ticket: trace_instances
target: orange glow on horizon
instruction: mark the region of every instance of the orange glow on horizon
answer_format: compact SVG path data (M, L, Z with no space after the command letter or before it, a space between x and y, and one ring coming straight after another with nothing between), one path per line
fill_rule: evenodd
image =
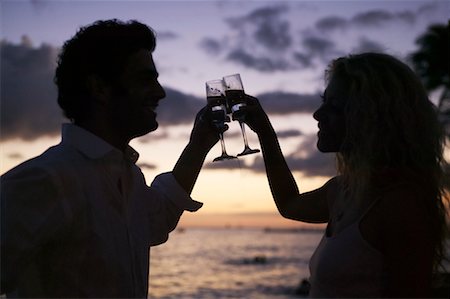
M237 228L275 228L273 229L281 228L290 229L288 228L309 229L324 229L325 224L312 224L291 220L284 218L279 213L230 213L232 214L224 213L202 213L201 210L193 213L185 212L181 218L178 227L184 228L189 227Z

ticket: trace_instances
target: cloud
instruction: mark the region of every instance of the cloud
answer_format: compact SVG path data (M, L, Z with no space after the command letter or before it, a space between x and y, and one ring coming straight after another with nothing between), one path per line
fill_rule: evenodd
M366 26L379 26L384 25L388 22L395 21L401 21L409 24L413 24L416 19L416 13L409 11L403 11L394 13L384 10L372 10L356 14L350 21L355 25Z
M330 56L332 56L336 55L335 45L334 42L328 39L323 38L315 36L306 36L308 37L304 37L302 43L307 52L310 53L310 56L317 56L323 59L324 60L328 61Z
M192 95L185 94L181 92L171 88L165 88L166 94L166 98L161 101L157 111L158 115L158 122L162 125L172 125L189 124L194 122L196 115L200 109L206 105L206 101L202 98L197 97Z
M33 47L31 40L24 35L20 44L13 44L4 40L0 43L1 59L1 92L0 96L1 100L0 119L1 135L3 140L11 139L16 137L27 140L32 140L45 135L54 136L59 134L61 122L68 122L63 116L57 102L57 89L53 82L54 71L56 66L57 48L44 44L39 47ZM166 88L167 97L160 104L158 111L158 122L163 125L175 125L193 123L197 112L205 105L204 100L190 95L185 94L170 88Z
M158 115L158 122L163 125L169 125L192 124L198 111L206 104L203 98L185 94L170 88L166 88L167 97L160 104L157 111ZM321 102L319 94L301 94L278 91L256 95L265 110L268 114L277 115L300 113L306 113L311 114L319 107Z
M228 18L224 21L229 27L229 32L221 37L206 37L199 44L200 48L208 54L219 59L224 59L261 72L304 70L317 67L322 67L332 59L346 54L353 48L362 48L378 49L382 47L376 45L375 41L369 44L367 40L359 42L359 46L349 44L348 49L337 49L336 37L323 33L331 33L337 29L345 30L351 28L357 29L366 26L372 26L387 19L391 20L398 19L410 22L415 21L415 14L409 11L405 11L394 14L384 10L373 10L360 13L351 18L346 18L338 16L327 16L317 21L314 28L294 28L289 18L290 9L286 4L261 7L249 13L236 17ZM301 32L295 35L294 32Z
M138 164L137 162L137 167L138 165L141 169L146 170L144 169L151 170L156 169L156 165L150 163L144 162L139 162Z
M315 28L323 33L327 33L338 30L357 29L360 27L379 27L385 25L391 25L391 23L404 23L408 25L412 25L421 17L437 10L439 6L436 2L434 3L428 3L421 6L414 11L412 10L402 10L404 11L393 12L381 9L374 9L361 12L356 14L350 18L345 18L340 16L330 15L319 19L315 24Z
M335 162L335 155L322 153L317 150L316 145L317 138L316 135L309 135L304 138L295 152L289 155L285 156L286 162L290 170L301 172L303 175L312 177L323 176L328 176L330 177L336 175ZM255 172L265 172L265 168L263 158L260 156L255 158L253 164L248 166L248 168Z
M297 171L302 173L303 175L311 177L317 177L321 176L330 177L335 176L337 173L335 167L335 161L334 154L322 153L316 150L316 151L310 153L310 155L304 158L291 155L286 158L287 163L291 171Z
M179 37L178 34L175 33L171 31L159 31L161 32L157 32L156 35L158 41L165 41L177 39Z
M199 44L201 48L211 55L216 55L220 54L223 46L221 42L212 38L205 38L201 40Z
M225 160L213 162L214 161L206 161L202 168L204 169L217 170L236 170L244 167L246 168L248 167L244 160L239 158L235 159ZM220 156L220 152L217 152L217 153L216 157Z
M255 25L253 36L257 42L266 48L272 51L277 51L287 49L292 43L292 39L290 35L290 25L288 21L282 19L282 14L287 11L287 6L274 6L272 7L264 7L256 10L248 15L242 18L242 22L248 22Z
M7 41L1 41L1 102L0 117L1 133L3 140L19 137L17 138L32 140L45 135L56 136L60 131L60 124L67 121L63 116L56 100L57 96L57 89L53 82L55 64L58 48L44 44L38 47L34 47L32 42L28 37L24 36L21 43L13 44ZM158 121L161 125L161 130L163 126L181 125L186 124L192 125L198 112L205 104L205 99L184 93L171 88L165 88L167 96L161 101L157 111L158 115ZM279 91L257 95L268 114L312 113L320 104L319 95L298 94ZM151 140L159 138L155 136ZM168 137L165 135L160 138Z
M24 159L24 157L21 153L15 152L7 154L7 157L11 159L15 159L19 160Z
M373 51L382 52L386 48L377 41L364 37L358 39L358 36L367 34L367 29L378 30L390 30L402 25L414 25L420 17L433 17L433 13L439 9L439 3L425 4L416 9L393 10L381 9L369 9L349 16L327 15L314 22L311 27L303 22L295 23L291 20L299 16L295 14L298 9L305 9L292 4L285 3L259 7L251 12L225 19L225 23L229 28L228 32L221 36L207 37L200 43L200 47L207 53L218 59L229 61L257 71L268 73L280 71L308 70L325 67L331 60L355 51ZM343 38L343 31L350 31L346 45L341 42Z
M351 50L354 53L373 52L377 52L380 53L385 52L386 48L381 44L377 42L370 40L365 37L361 37L357 46Z
M45 3L48 1L40 0L33 0L29 1L31 2L33 9L37 10L38 11L44 8L45 8L45 6L49 3Z
M251 12L244 15L225 19L225 23L230 27L228 33L220 37L206 37L199 44L200 48L208 54L217 58L233 62L258 71L263 72L285 71L311 67L313 66L312 60L309 53L304 53L299 49L294 48L299 45L295 41L292 33L291 24L288 18L289 8L285 5L271 5L258 8Z
M384 23L393 19L393 15L390 12L382 10L371 10L373 11L369 11L361 13L356 14L352 19L352 23L363 26L379 26L384 24Z
M153 142L159 140L161 140L170 139L171 137L166 127L159 127L158 130L146 135L142 136L137 139L140 143L146 143Z
M416 15L414 12L408 11L401 11L403 12L398 12L396 15L397 18L402 21L408 24L414 24L416 21L417 16Z
M310 68L314 66L314 63L312 58L310 54L307 54L299 52L295 52L292 54L293 60L297 63L295 64L299 64L299 68L304 68L302 69Z
M289 129L287 130L277 131L276 134L278 138L278 139L282 139L296 137L302 136L304 134L299 130L293 129ZM238 131L231 132L227 131L225 134L225 136L228 140L228 138L242 138L242 134L240 130Z
M235 49L230 52L227 57L227 60L233 61L241 64L249 68L264 72L281 71L292 69L289 62L283 58L278 58L270 56L256 56L250 51L243 49Z
M28 37L23 37L21 44L12 44L6 41L0 42L1 54L1 79L0 77L1 92L0 96L1 100L0 121L1 133L4 140L18 136L23 139L33 139L43 135L56 135L60 130L60 124L63 119L62 114L56 102L56 88L53 83L53 79L57 50L56 48L44 44L36 48L33 47L31 41Z
M302 136L303 134L300 130L292 129L288 129L290 130L277 131L277 137L280 139L286 138L297 137Z
M311 134L304 137L299 145L296 151L291 154L286 158L288 162L289 167L294 171L299 171L308 176L332 176L336 175L335 158L335 153L323 153L318 150L316 146L317 140L317 134Z
M318 30L326 32L331 31L338 29L347 29L349 22L344 18L336 16L328 16L318 20L315 25Z
M57 49L48 45L42 45L38 47L33 47L31 40L25 36L20 44L12 44L6 41L1 41L1 99L0 122L3 140L17 137L31 140L46 135L57 135L60 130L60 124L65 121L56 101L57 91L53 81ZM183 93L171 88L166 88L166 98L162 100L157 110L159 123L163 126L193 124L196 114L205 104L204 99L199 97ZM316 109L319 104L318 95L305 95L281 92L273 92L259 95L262 104L269 114L286 114L300 112L310 113Z
M290 25L288 21L283 18L288 9L285 5L276 5L259 8L248 14L240 17L235 17L226 19L226 23L233 29L237 31L238 40L239 44L250 45L253 41L257 43L265 49L271 51L278 51L287 48L292 44L292 40L290 32Z
M286 163L292 172L301 172L303 175L311 177L331 177L336 175L337 173L335 166L335 154L331 153L322 153L318 151L316 147L317 137L314 133L313 135L302 135L299 145L293 153L285 156ZM266 173L264 161L262 155L257 155L253 161L254 162L249 163L242 159L236 159L217 162L210 162L205 163L204 168L215 170L235 170L238 168L245 168L256 173ZM292 130L293 131L277 132L277 137L280 139L286 137L286 135L299 136L296 134L301 134L300 132Z
M433 12L440 8L439 7L437 3L438 2L435 2L431 3L427 3L421 6L417 9L417 14L420 15L425 15Z
M234 17L226 19L226 23L232 28L240 32L241 41L245 41L246 37L251 37L267 49L272 50L278 50L290 46L292 42L290 34L290 25L288 21L282 18L289 9L284 5L273 5L271 6L261 7L241 17Z
M294 42L290 23L287 19L288 7L284 5L270 5L272 6L261 7L243 16L228 18L225 22L230 28L230 34L220 38L205 38L200 46L208 53L214 55L219 54L219 47L224 53L223 59L243 65L249 68L264 72L280 71L284 71L296 68L295 64L299 64L299 60L293 59L291 51ZM307 65L302 62L301 66Z
M281 115L279 114L302 113L311 113L315 111L320 105L320 96L317 94L301 94L278 91L279 92L273 92L265 93L258 95L258 99L259 99L262 106L268 114Z

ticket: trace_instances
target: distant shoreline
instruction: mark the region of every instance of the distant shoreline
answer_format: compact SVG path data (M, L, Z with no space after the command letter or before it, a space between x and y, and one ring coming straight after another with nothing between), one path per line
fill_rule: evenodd
M246 226L226 226L228 225L222 226L197 226L191 225L193 226L180 226L175 230L178 232L183 232L187 230L199 230L203 229L210 230L245 230L260 231L266 233L324 233L324 227L268 227Z

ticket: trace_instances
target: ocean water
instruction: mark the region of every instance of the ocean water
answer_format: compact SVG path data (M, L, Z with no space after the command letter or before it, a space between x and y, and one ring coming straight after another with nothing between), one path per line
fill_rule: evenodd
M309 277L308 262L323 234L323 230L278 230L250 229L190 228L183 231L173 231L167 243L152 248L151 257L149 298L267 298L303 298L304 296L296 294L296 290L302 279Z

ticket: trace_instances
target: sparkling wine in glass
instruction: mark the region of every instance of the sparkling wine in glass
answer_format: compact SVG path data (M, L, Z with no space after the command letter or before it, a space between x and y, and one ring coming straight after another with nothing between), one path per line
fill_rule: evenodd
M244 91L242 82L239 74L233 74L235 75L225 76L223 79L225 86L225 92L229 107L231 107L231 109L233 120L238 120L240 125L242 134L244 141L244 151L236 156L241 156L260 152L260 149L251 149L248 144L247 136L245 130L245 125L246 103L244 97Z
M213 162L224 160L233 159L237 158L234 156L228 155L226 151L223 133L225 129L225 122L231 121L227 115L227 109L228 105L224 93L225 88L223 80L212 80L206 82L206 86L207 102L211 110L212 120L213 124L215 125L219 132L221 147L222 151L221 156L215 158Z

